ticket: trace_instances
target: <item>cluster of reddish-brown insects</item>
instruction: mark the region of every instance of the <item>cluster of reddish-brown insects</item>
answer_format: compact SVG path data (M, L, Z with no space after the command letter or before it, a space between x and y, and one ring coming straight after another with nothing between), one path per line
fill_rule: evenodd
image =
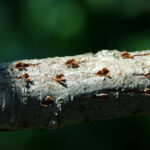
M34 67L39 64L28 64L19 62L15 65L15 69L16 67L19 71L26 70L27 70L27 67ZM78 68L79 66L78 62L80 62L74 59L70 59L66 61L65 64L68 68ZM121 57L124 59L132 59L136 56L150 56L150 53L145 54L135 55L131 56L128 52L124 51L122 52L121 53ZM60 73L62 74L58 74L53 78L52 79L52 80L61 84L64 85L66 81L64 74ZM100 70L96 72L98 73L94 73L98 76L103 76L107 77L111 79L110 75L109 74L109 70L107 68L103 68ZM42 101L42 105L46 107L52 105L54 100L51 96L47 96L45 99L45 100ZM28 84L32 84L32 81L30 77L28 76L30 75L26 73L18 77L16 77L17 79L24 78L25 78ZM150 70L148 73L144 74L133 74L136 75L142 75L148 78L150 78ZM150 95L150 90L147 90L145 93L148 95ZM86 61L81 61L84 62Z
M29 64L18 62L15 66L15 68L19 70L19 71L26 70L27 70L27 67L36 67L34 66L39 64ZM50 96L48 96L45 98L46 99L41 102L42 106L46 107L51 106L54 102L53 98ZM32 84L32 82L31 78L30 78L28 73L26 73L18 77L15 77L18 79L25 78L27 82L27 88L29 88L29 84ZM60 76L58 76L56 77L61 78L61 74Z
M15 68L19 70L20 71L26 70L25 71L27 70L27 67L36 67L34 66L39 64L30 64L18 62L15 66ZM31 79L32 78L30 78L28 73L26 73L18 77L15 77L18 79L25 78L27 83L27 87L28 87L30 86L28 85L33 83Z
M128 52L124 51L122 52L121 53L121 57L124 59L132 59L137 56L150 56L150 53L143 54L135 55L131 56ZM150 70L148 73L142 74L138 74L134 73L133 75L141 76L145 76L145 77L150 79ZM141 91L143 92L148 96L150 96L150 90L144 90L146 91Z
M128 52L124 51L122 52L121 53L121 57L124 59L130 59L131 57L131 59L137 56L150 56L150 53L143 54L135 55L131 56ZM134 73L133 75L142 76L144 76L150 79L150 70L148 73L144 74L138 74Z

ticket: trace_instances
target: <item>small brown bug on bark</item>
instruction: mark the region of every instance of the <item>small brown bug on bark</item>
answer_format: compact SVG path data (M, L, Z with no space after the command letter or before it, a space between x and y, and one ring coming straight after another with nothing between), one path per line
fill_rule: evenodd
M53 77L52 80L59 83L65 87L67 88L66 81L66 79L65 79L63 74L57 74L54 79Z
M30 83L32 82L31 78L27 78L27 82Z
M103 68L103 69L98 71L96 74L96 75L101 76L105 76L109 78L111 78L109 75L109 70L107 68Z
M20 77L26 78L30 77L29 76L26 72L25 74Z
M34 66L39 64L30 64L19 62L15 65L15 68L19 70L19 71L26 70L27 70L27 67L36 67Z
M76 60L75 59L72 59L68 60L65 64L68 68L72 67L73 68L78 68L79 66Z
M48 96L45 98L46 99L42 101L41 104L46 107L50 106L54 103L54 99L50 96Z
M128 52L124 51L122 53L121 51L121 56L123 59L127 59L132 58L135 56L131 56Z
M61 83L59 82L65 82L67 80L65 79L63 74L58 74L54 77L56 78L52 78L53 81Z
M32 78L27 78L26 80L27 84L26 87L29 88L31 87L29 86L34 84L34 82L30 79Z
M19 79L24 78L28 78L29 76L26 72L25 74L15 78Z

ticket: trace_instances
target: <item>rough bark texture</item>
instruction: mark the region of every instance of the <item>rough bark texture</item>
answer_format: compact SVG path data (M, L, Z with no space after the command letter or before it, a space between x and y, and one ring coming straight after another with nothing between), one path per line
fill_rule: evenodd
M24 60L12 62L6 62L0 63L0 129L32 129L55 128L75 123L85 122L93 120L99 120L141 114L150 114L150 51L133 52L129 53L125 52L111 51L104 50L95 54L89 53L81 55L65 57L59 57L43 59Z

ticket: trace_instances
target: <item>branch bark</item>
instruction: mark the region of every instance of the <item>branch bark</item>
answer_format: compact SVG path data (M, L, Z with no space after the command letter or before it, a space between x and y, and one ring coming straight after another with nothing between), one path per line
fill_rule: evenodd
M59 57L43 59L24 60L11 62L4 62L0 63L0 130L9 129L7 130L26 129L33 129L56 128L76 123L87 122L93 120L98 120L142 114L150 114L150 51L130 52L132 53L104 50L95 54L89 53L81 55L64 57Z

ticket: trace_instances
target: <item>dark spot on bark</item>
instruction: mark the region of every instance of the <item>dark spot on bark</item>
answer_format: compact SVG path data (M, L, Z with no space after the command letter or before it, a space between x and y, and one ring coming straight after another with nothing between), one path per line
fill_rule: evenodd
M13 70L12 66L10 69L10 72L14 71Z
M103 68L103 69L98 71L96 74L96 75L100 76L104 76L110 78L111 80L111 77L109 75L109 70L107 68Z
M65 64L68 68L72 67L73 68L78 68L79 66L76 60L75 59L72 59L68 60Z
M52 78L53 81L57 82L67 88L66 80L63 74L58 74L54 77L56 78Z
M26 80L27 84L26 87L29 88L31 87L29 86L34 84L34 82L30 79L32 78L27 78Z
M43 107L44 106L47 107L52 105L53 103L54 105L54 100L51 96L47 96L41 103Z

